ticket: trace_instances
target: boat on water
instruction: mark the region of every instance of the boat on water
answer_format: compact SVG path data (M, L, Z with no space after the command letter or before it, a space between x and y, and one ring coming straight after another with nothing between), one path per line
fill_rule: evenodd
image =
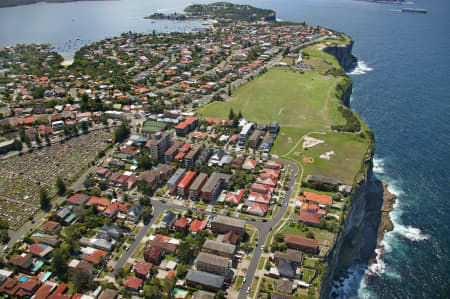
M427 10L426 9L414 8L402 8L402 12L406 12L421 13L426 14L427 12Z

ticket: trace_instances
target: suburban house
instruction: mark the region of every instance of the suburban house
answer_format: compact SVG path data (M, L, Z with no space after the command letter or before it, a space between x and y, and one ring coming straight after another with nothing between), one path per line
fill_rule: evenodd
M288 248L301 250L306 252L313 253L317 253L319 248L318 242L317 240L299 236L295 235L288 235L285 237L285 241L288 247Z
M233 258L234 255L236 251L236 246L232 244L229 244L215 240L211 240L209 239L204 242L203 248L202 246L202 251L208 253L215 255L229 258Z
M201 286L206 289L212 291L217 291L223 288L224 282L224 277L222 276L198 270L190 269L187 274L185 279L188 286L193 287Z
M197 270L202 271L213 273L220 275L226 275L230 269L231 259L229 258L203 252L200 252L194 262L195 266L196 266Z
M230 231L234 231L236 233L240 235L244 235L245 233L245 220L237 219L229 217L219 215L217 216L216 216L212 222L212 231L215 232L226 233Z

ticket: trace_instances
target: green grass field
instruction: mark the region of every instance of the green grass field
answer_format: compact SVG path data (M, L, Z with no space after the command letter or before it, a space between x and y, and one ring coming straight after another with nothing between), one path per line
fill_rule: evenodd
M268 123L277 119L282 127L306 129L319 131L329 129L331 124L342 123L343 119L337 110L338 101L334 96L334 87L341 78L325 77L315 72L306 72L302 74L292 71L287 68L273 68L262 76L242 85L233 91L233 98L226 102L214 102L201 108L197 112L199 116L208 117L227 118L231 107L235 111L241 111L244 117L253 121L260 121Z
M325 141L324 142L311 148L303 150L301 142L288 157L301 162L304 168L305 174L319 175L338 179L343 183L352 185L356 173L361 166L362 160L367 150L369 140L353 134L333 132L325 135L319 134L311 134L308 136ZM330 160L320 158L320 155L333 151L335 154L330 156ZM310 163L302 161L304 157L313 158L313 162Z
M304 49L304 63L314 66L315 70L307 70L302 73L293 71L288 67L276 67L271 69L263 75L234 89L232 99L226 102L214 102L198 109L197 114L202 117L227 118L231 107L236 112L241 111L245 118L252 121L268 123L276 119L280 124L281 129L270 154L286 157L303 165L304 171L303 180L309 174L326 176L335 178L346 184L352 184L355 177L361 166L361 161L366 152L370 141L368 137L362 138L355 134L331 132L330 127L334 124L341 124L345 122L341 114L336 108L342 103L335 95L336 86L344 78L324 75L332 67L339 68L337 60L332 56L322 51L323 44L308 47ZM306 150L302 150L301 138L306 134L325 141L325 143ZM319 156L332 150L336 153L328 160L319 158ZM303 157L310 157L314 159L314 163L307 163L303 161ZM282 59L288 64L292 62L291 58ZM327 135L317 135L313 132L323 132ZM344 41L335 41L336 43L345 42L349 40L346 36ZM368 128L362 124L363 130Z

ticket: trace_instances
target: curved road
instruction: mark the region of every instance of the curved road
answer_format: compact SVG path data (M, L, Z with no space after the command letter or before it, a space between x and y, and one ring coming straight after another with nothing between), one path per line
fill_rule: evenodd
M246 290L252 283L257 267L260 258L262 253L261 246L265 244L268 236L274 226L278 224L285 214L292 194L294 185L299 171L298 167L294 162L287 160L273 157L270 159L281 162L285 165L288 164L292 169L288 185L288 189L280 209L272 218L266 222L259 220L253 221L245 218L246 223L255 226L259 232L258 243L253 252L245 277L247 278L245 283L242 286L238 298L241 299L247 298ZM192 208L180 205L168 203L164 203L159 200L152 200L153 214L152 220L141 229L128 251L125 251L115 265L114 270L110 275L111 277L115 277L119 269L123 267L134 251L139 245L153 224L160 214L169 209L187 210ZM202 211L201 213L214 216L220 214L207 211ZM244 218L235 217L242 220Z

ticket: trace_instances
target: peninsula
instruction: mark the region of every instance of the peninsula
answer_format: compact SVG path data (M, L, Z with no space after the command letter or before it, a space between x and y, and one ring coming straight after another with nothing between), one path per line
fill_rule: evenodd
M335 273L357 260L365 263L371 258L383 231L392 228L387 214L392 207L393 197L383 193L383 185L372 177L372 169L375 146L374 134L349 106L353 82L344 72L355 65L356 59L352 54L353 40L344 34L318 26L272 20L272 11L263 10L252 19L238 12L248 7L221 2L187 9L190 13L215 19L214 25L202 32L137 34L130 32L87 45L77 52L71 66L63 66L61 56L48 45L17 45L0 50L0 168L0 209L0 240L3 244L0 267L0 293L15 297L44 297L79 298L85 296L104 298L128 297L159 298L177 297L228 298L328 298Z

